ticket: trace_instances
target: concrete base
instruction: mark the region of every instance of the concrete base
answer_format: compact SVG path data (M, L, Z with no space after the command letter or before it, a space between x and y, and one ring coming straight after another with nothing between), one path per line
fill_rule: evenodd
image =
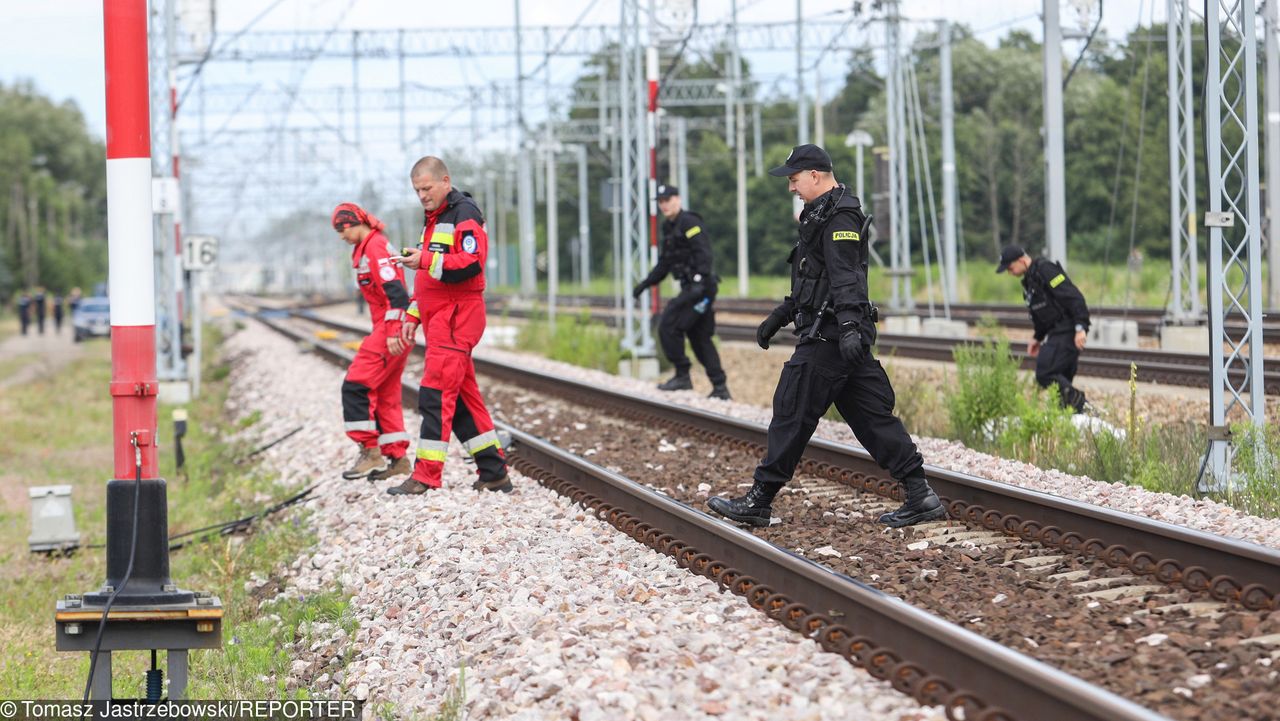
M492 325L487 327L479 343L477 347L515 348L518 335L518 327L509 325Z
M653 357L644 357L635 359L623 359L619 361L619 367L618 376L628 377L646 381L658 378L660 370L658 360Z
M887 334L900 335L920 335L922 331L921 317L912 315L887 316L882 322L882 331Z
M1088 343L1098 347L1117 348L1138 348L1138 326L1135 320L1102 318L1093 320L1088 335Z
M968 337L968 324L963 321L940 318L925 318L922 322L922 331L924 336L935 337L962 338Z
M159 382L158 399L160 403L175 404L185 404L191 402L191 384L187 381L163 381Z
M1208 329L1203 326L1185 326L1165 325L1160 328L1161 350L1194 353L1209 355L1209 344Z

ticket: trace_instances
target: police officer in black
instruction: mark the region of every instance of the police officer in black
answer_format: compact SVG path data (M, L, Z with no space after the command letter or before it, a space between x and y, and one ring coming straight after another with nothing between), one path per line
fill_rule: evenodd
M1036 380L1041 387L1058 386L1060 404L1081 413L1087 406L1084 394L1072 384L1077 371L1078 357L1085 346L1090 322L1088 307L1082 294L1058 263L1046 258L1032 259L1022 247L1013 245L1003 248L996 273L1008 272L1021 280L1024 295L1034 327L1033 339L1028 343L1028 355L1036 359Z
M658 331L663 351L675 368L674 376L657 387L661 390L671 391L693 389L689 374L691 364L685 352L685 340L687 336L697 359L704 367L713 386L709 397L726 400L731 399L717 349L712 339L715 332L715 318L713 305L718 289L718 279L713 272L710 240L701 215L682 209L678 188L668 185L659 185L657 191L658 207L665 219L661 229L663 242L658 262L646 278L634 287L632 296L638 299L645 289L662 281L669 273L680 282L682 291L667 304L661 315Z
M754 483L746 495L736 498L713 497L707 502L710 509L737 522L758 526L770 525L772 499L790 479L821 417L833 403L863 446L904 487L906 502L896 511L882 515L878 521L896 528L945 517L945 510L924 476L922 458L900 420L892 413L896 397L885 372L870 350L875 338L876 313L868 298L866 234L869 224L858 199L833 177L831 157L820 147L810 144L795 147L783 166L770 170L771 175L789 177L789 190L806 202L800 214L799 238L790 255L792 292L758 327L757 342L767 349L771 338L787 324L794 323L797 346L790 360L784 366L774 396L766 456L755 469Z

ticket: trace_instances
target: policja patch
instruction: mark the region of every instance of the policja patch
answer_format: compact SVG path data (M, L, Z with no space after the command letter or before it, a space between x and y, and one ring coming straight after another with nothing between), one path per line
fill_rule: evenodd
M860 234L856 231L834 231L832 237L832 241L860 241Z

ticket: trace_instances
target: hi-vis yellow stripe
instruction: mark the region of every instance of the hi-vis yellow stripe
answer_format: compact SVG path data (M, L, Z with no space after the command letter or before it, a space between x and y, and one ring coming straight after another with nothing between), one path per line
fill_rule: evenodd
M832 241L859 241L860 237L859 233L855 231L834 231L832 237Z
M1051 280L1049 284L1051 288L1055 288L1066 280L1065 274L1060 273L1055 277Z
M697 235L701 232L701 226L695 226L685 231L686 238L691 238Z
M452 232L433 232L430 243L437 243L450 246L454 245L454 237Z

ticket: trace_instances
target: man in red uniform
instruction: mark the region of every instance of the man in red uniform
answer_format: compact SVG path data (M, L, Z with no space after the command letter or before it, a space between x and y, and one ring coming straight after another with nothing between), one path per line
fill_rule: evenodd
M384 223L354 203L344 203L334 208L332 226L347 243L353 246L352 261L359 289L371 312L372 332L364 338L343 382L342 397L344 424L347 435L361 447L361 453L354 466L342 473L345 479L367 478L378 480L411 473L412 465L406 456L410 438L403 421L401 378L409 354L400 333L410 302L405 286L403 270L391 259L398 255L383 233Z
M409 249L404 256L403 265L416 270L414 295L402 333L404 343L411 346L419 323L425 328L427 350L418 404L423 417L413 474L401 484L387 490L392 495L420 494L442 485L442 471L451 433L456 432L466 450L475 458L478 477L472 489L508 492L512 490L501 446L492 421L479 392L471 353L483 334L486 322L483 292L485 286L484 269L487 258L487 235L480 210L470 196L452 187L447 166L437 157L425 156L414 164L410 178L424 211L424 229L417 249Z

